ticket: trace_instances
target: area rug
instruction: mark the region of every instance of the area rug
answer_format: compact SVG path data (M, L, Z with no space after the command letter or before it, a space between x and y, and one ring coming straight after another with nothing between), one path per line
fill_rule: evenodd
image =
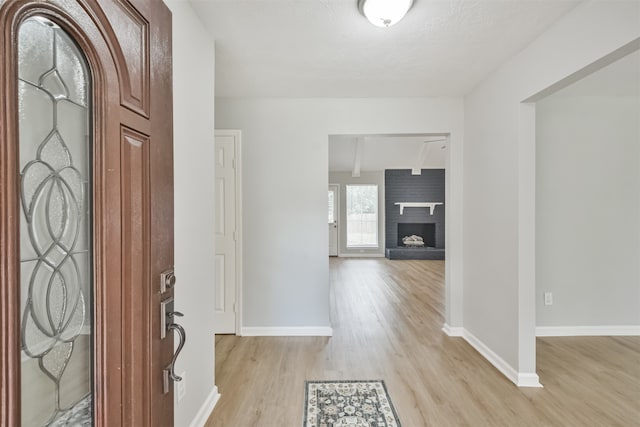
M303 427L344 427L348 426L367 427L402 427L385 386L383 380L370 380L366 381L305 381L305 406Z

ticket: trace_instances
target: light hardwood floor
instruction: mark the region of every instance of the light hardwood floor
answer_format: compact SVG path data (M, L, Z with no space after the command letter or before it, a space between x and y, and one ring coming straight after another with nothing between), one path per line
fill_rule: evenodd
M384 379L403 427L442 426L640 426L640 337L597 338L546 338L537 340L538 373L545 387L541 389L518 389L462 339L448 337L442 332L444 304L444 261L391 261L384 259L342 259L332 258L330 262L332 321L334 336L330 338L288 338L216 336L216 382L222 395L206 426L212 427L298 427L302 425L304 380L357 379Z

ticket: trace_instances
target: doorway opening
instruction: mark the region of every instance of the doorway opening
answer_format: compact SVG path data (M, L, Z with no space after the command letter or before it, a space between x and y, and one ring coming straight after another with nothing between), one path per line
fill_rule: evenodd
M447 223L451 213L447 208L447 197L450 193L450 135L445 133L423 133L419 134L380 134L330 135L328 143L328 182L339 187L338 237L337 258L386 258L390 260L404 259L413 260L445 260L447 251ZM357 212L347 212L346 189L352 186L368 186L377 188L377 225L373 231L377 232L377 245L350 245L345 227L349 215ZM445 267L445 303L448 308L450 302L450 264ZM421 240L424 244L411 246L400 242L406 237ZM448 319L443 319L446 326ZM372 211L370 206L366 212Z
M640 50L626 46L598 61L597 70L591 65L526 101L532 104L523 104L528 131L524 143L528 152L535 154L535 167L523 168L521 179L531 182L525 196L534 213L525 220L534 234L527 239L534 243L524 266L534 278L525 290L534 305L535 320L531 351L535 366L536 343L538 358L543 360L551 342L544 337L640 335L640 303L637 297L640 291L640 271L636 268L640 250L637 237L640 233L640 178L640 132L637 121L640 111ZM561 346L564 340L554 340L555 345ZM575 345L580 345L580 341L571 341Z

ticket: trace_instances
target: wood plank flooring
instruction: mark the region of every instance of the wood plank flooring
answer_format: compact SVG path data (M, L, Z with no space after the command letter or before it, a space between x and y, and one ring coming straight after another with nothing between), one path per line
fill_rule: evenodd
M384 259L345 259L331 258L330 262L332 321L334 336L330 338L305 337L297 338L216 336L216 383L222 396L207 423L206 427L301 427L305 380L384 379L403 427L438 426L640 426L640 337L538 338L538 372L545 387L541 389L518 389L462 339L447 337L441 330L444 319L444 261L391 261Z

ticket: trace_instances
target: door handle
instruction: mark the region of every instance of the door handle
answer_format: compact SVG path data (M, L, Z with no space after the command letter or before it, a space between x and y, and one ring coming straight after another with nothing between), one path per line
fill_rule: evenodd
M175 372L175 363L186 342L186 333L183 327L174 321L174 317L184 317L182 313L175 311L166 312L167 321L166 332L172 331L172 330L177 332L179 336L179 343L170 363L163 371L163 393L168 393L170 386L169 381L178 382L182 381L182 377L178 376Z
M172 360L169 366L169 377L172 381L177 382L182 381L182 377L176 375L175 370L175 363L186 342L186 333L183 327L175 322L171 322L167 327L167 331L175 330L180 337L178 347L173 355ZM179 312L172 312L167 314L173 316L183 317L183 314Z

